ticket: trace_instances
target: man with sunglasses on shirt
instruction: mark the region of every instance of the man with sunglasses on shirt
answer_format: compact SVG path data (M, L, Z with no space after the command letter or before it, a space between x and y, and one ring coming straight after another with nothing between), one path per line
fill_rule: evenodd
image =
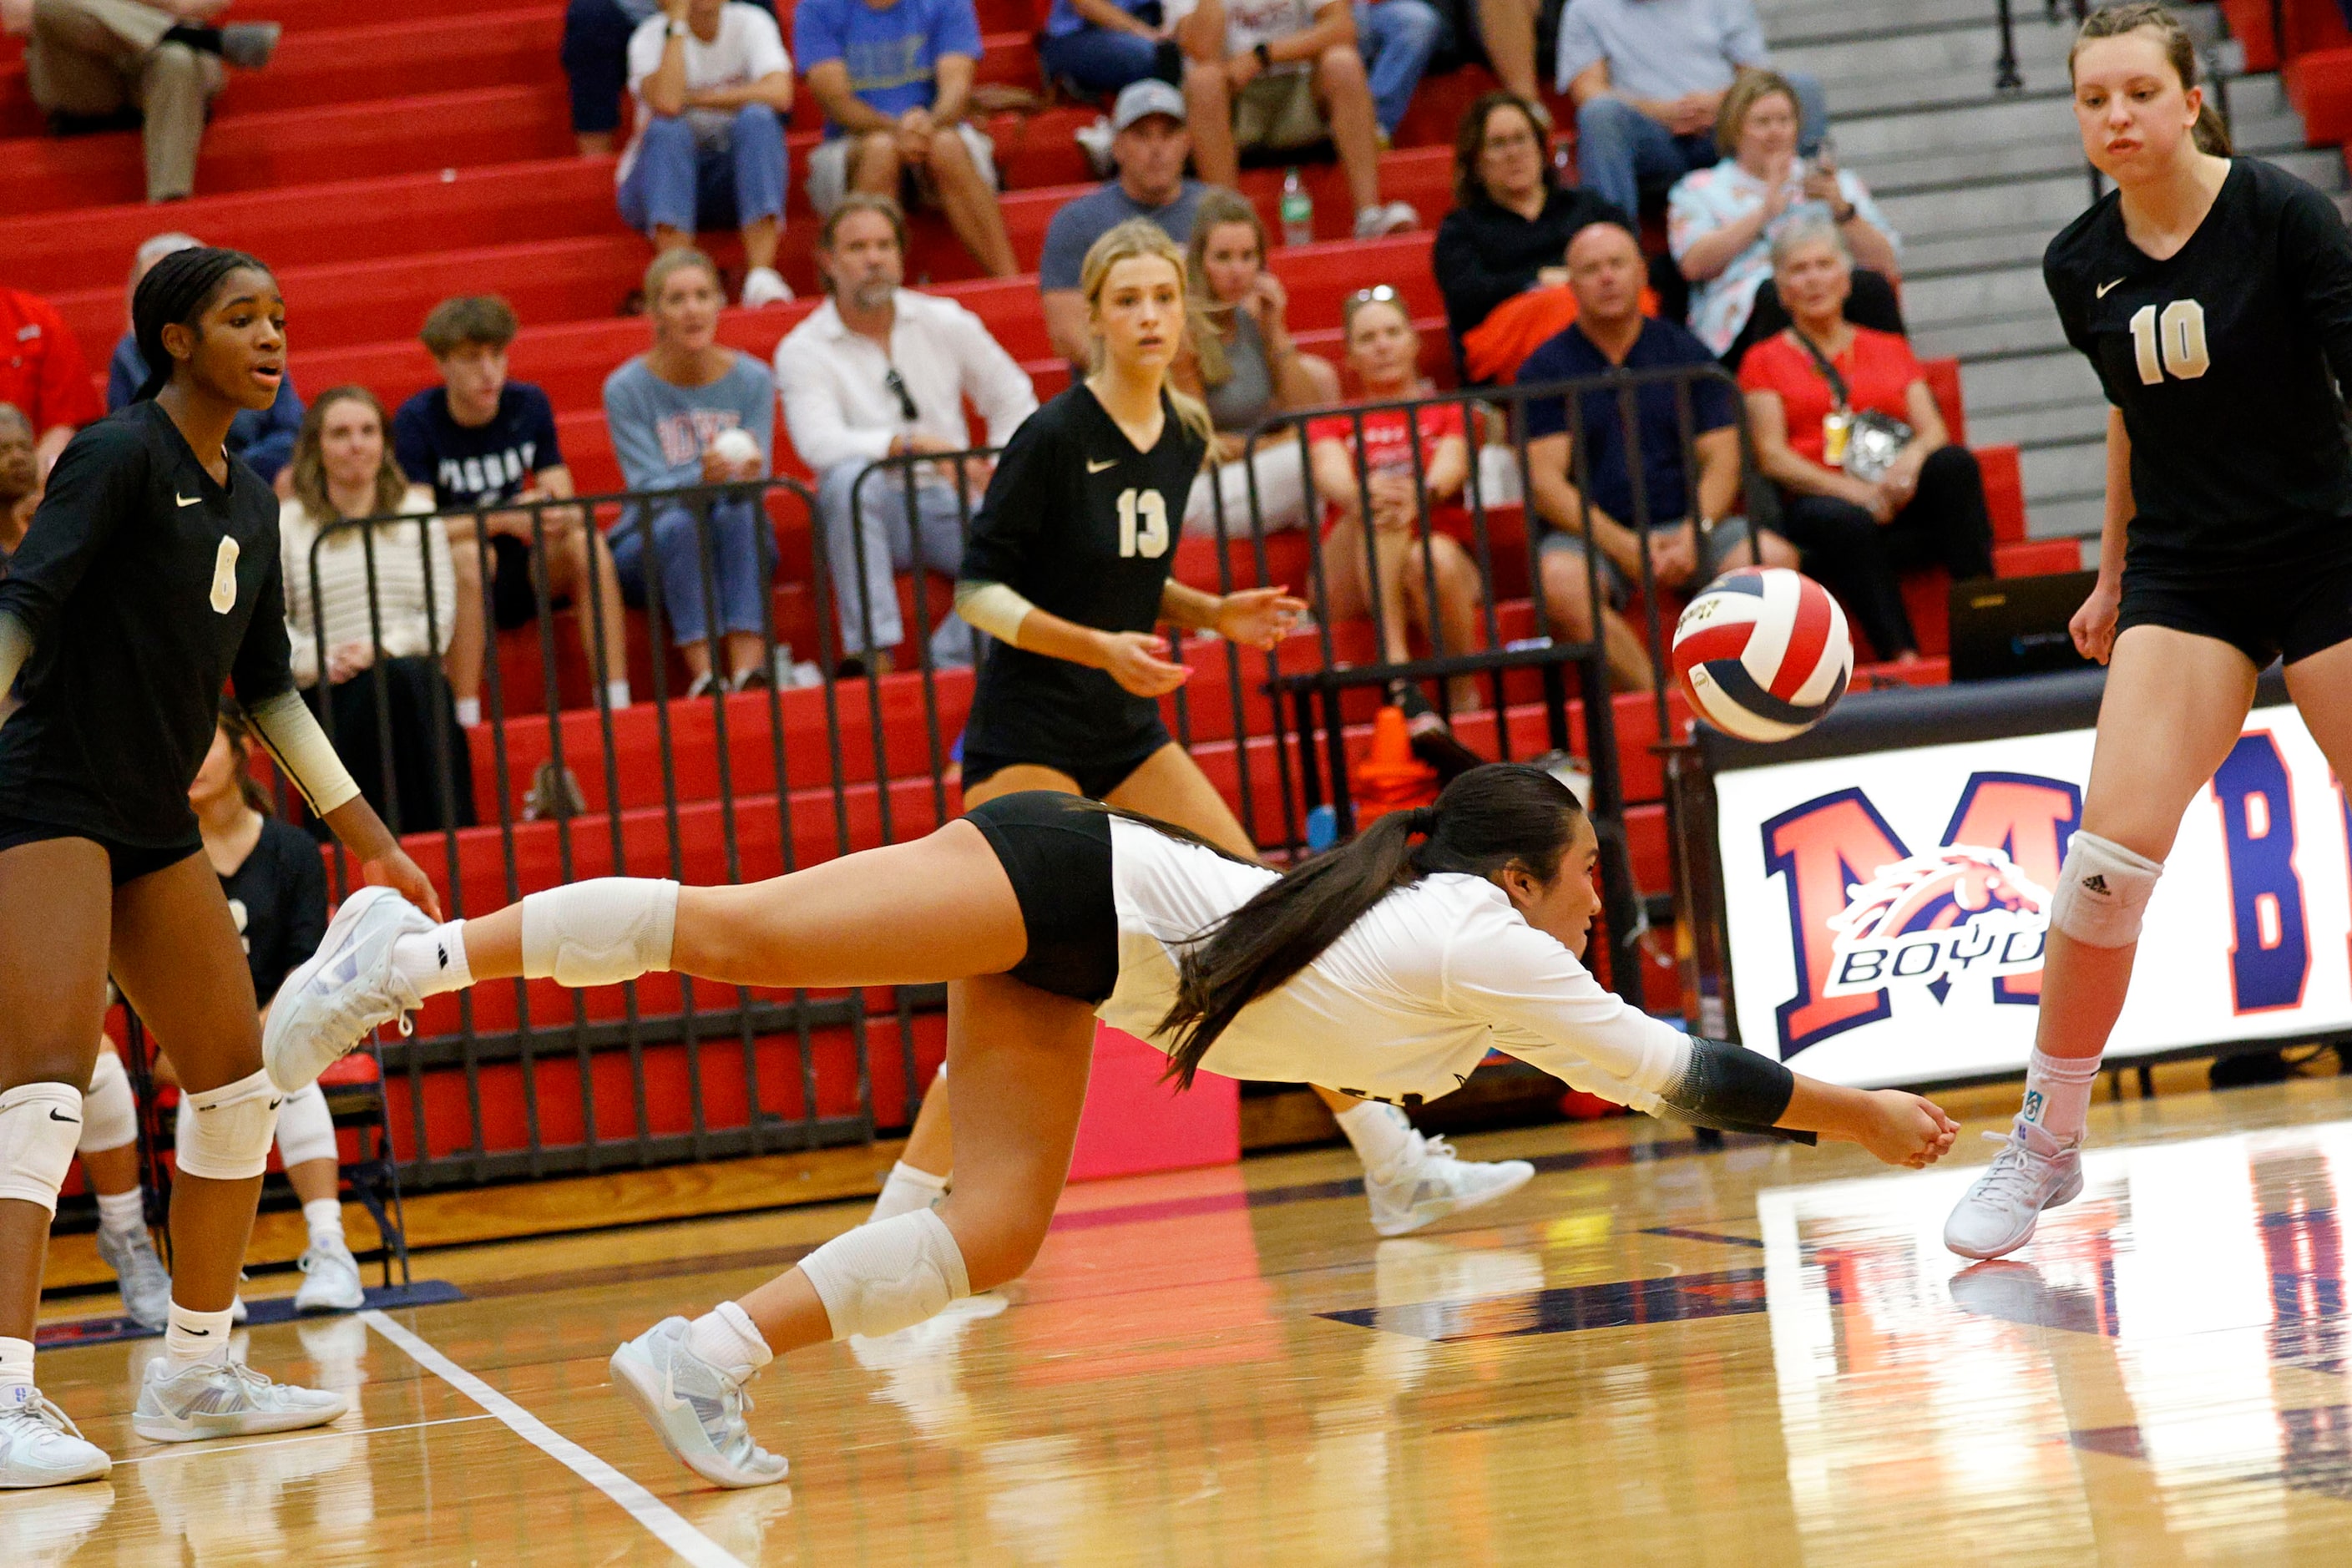
M886 195L852 192L826 216L816 256L828 299L778 344L773 364L789 439L818 479L817 511L834 584L844 653L875 674L888 672L904 633L894 574L919 566L952 574L962 557L964 529L986 486L990 466L981 461L883 467L858 483L870 466L892 458L963 452L975 446L963 414L967 398L986 423L986 447L1001 447L1038 405L1031 380L973 313L956 302L903 289L906 225L898 203ZM975 656L970 626L950 614L943 584L929 651L934 666L970 666Z

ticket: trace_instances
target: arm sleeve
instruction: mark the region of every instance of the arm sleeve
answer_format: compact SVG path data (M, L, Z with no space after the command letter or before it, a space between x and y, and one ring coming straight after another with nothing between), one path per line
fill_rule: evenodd
M884 428L853 428L846 420L844 404L823 361L821 348L809 338L793 334L777 346L773 375L780 391L787 436L811 471L820 474L842 462L855 460L876 461L887 455L893 433Z
M2315 190L2299 184L2287 200L2279 226L2282 268L2340 386L2352 391L2352 237L2330 201Z
M989 331L977 315L959 305L955 321L965 394L986 422L986 445L1002 447L1038 406L1034 388L1028 375Z
M664 460L652 414L625 373L607 382L604 397L609 438L630 489L665 489L667 465Z
M283 377L278 395L263 416L262 432L239 456L265 480L274 483L290 459L306 408L289 375Z
M1580 1087L1588 1068L1635 1091L1641 1098L1612 1097L1654 1112L1661 1094L1688 1070L1689 1038L1606 990L1561 943L1497 909L1481 908L1464 921L1445 950L1442 984L1444 1003L1450 1010L1489 1025L1498 1047Z
M1432 266L1440 285L1449 320L1457 336L1478 326L1502 303L1527 289L1534 280L1538 268L1499 269L1487 267L1465 210L1457 208L1442 221L1432 248Z
M31 647L40 644L61 607L94 561L111 545L125 518L140 504L148 470L144 446L130 428L110 424L93 428L69 441L52 470L44 497L0 586L0 609L20 622Z
M1043 421L1034 416L1013 432L971 526L958 579L960 584L1003 583L1020 587L1026 574L1024 569L1045 518L1054 510L1053 479L1058 445Z
M305 797L314 815L323 818L362 794L308 706L294 691L288 690L256 703L239 698L256 735L269 752L275 764Z
M932 42L933 58L942 55L964 55L977 62L982 54L982 37L973 0L943 0L936 15L936 30Z

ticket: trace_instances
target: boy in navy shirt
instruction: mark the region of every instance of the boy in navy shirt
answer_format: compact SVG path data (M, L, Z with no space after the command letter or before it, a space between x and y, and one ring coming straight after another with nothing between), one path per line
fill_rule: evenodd
M394 457L410 481L433 487L436 507L446 512L572 496L577 492L562 455L551 405L541 388L507 381L509 348L518 330L517 317L502 298L485 296L445 300L429 314L419 335L441 371L444 385L415 394L400 407L394 419ZM533 517L530 510L487 511L449 516L446 521L457 589L453 637L445 661L462 723L479 722L479 693L487 637L482 588L487 576L492 599L489 618L501 631L530 624L538 612L532 570ZM611 707L629 705L622 599L610 551L581 510L553 509L541 513L547 592L551 607L587 600L593 579L604 645L613 654L605 682ZM598 633L593 620L583 615L579 630L591 668L597 668Z

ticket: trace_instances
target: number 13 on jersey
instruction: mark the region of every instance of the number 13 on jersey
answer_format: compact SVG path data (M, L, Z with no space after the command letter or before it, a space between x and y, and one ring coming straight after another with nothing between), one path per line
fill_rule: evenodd
M2152 304L2142 307L2129 320L2137 369L2143 384L2158 385L2168 375L2183 380L2200 378L2210 367L2204 313L2200 303L2193 299L2174 300L2160 309Z
M1116 502L1119 534L1119 554L1124 558L1157 559L1167 552L1171 541L1167 505L1162 494L1156 489L1143 489L1129 488L1120 492Z

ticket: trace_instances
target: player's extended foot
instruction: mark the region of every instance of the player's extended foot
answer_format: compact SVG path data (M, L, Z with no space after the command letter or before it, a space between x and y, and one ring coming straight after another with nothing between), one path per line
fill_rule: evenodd
M104 1451L84 1439L72 1421L30 1384L0 1389L0 1489L31 1489L103 1479L110 1473L111 1460Z
M1979 1259L1997 1258L2024 1245L2032 1237L2041 1213L2072 1201L2082 1190L2079 1136L2063 1142L2021 1116L2007 1136L1987 1131L1983 1137L2006 1146L1953 1209L1945 1227L1946 1247L1957 1255Z
M354 891L339 909L316 954L291 973L273 1001L264 1030L264 1059L273 1083L289 1094L310 1085L326 1068L355 1047L375 1027L398 1020L406 1028L406 1015L422 1005L414 985L392 964L393 943L402 934L431 931L433 922L395 890L367 886Z
M1484 1163L1463 1161L1444 1140L1414 1133L1415 1146L1381 1173L1366 1171L1365 1183L1375 1233L1392 1237L1413 1232L1439 1219L1496 1201L1524 1185L1535 1173L1533 1165L1524 1161Z
M97 1236L98 1253L117 1276L125 1314L142 1328L155 1331L166 1327L172 1282L157 1254L148 1233L143 1229L123 1236L101 1227Z
M346 1242L340 1236L313 1240L297 1265L306 1277L294 1300L297 1313L355 1310L364 1305L364 1292L358 1265Z
M324 1425L342 1415L350 1405L341 1394L278 1383L241 1363L230 1362L197 1363L173 1372L167 1357L150 1362L131 1422L134 1433L153 1442L183 1442L290 1431Z
M688 1320L671 1316L616 1349L609 1363L616 1388L645 1415L673 1456L708 1480L728 1488L762 1487L786 1479L788 1460L756 1446L744 1415L752 1405L740 1380L693 1353L687 1342Z

